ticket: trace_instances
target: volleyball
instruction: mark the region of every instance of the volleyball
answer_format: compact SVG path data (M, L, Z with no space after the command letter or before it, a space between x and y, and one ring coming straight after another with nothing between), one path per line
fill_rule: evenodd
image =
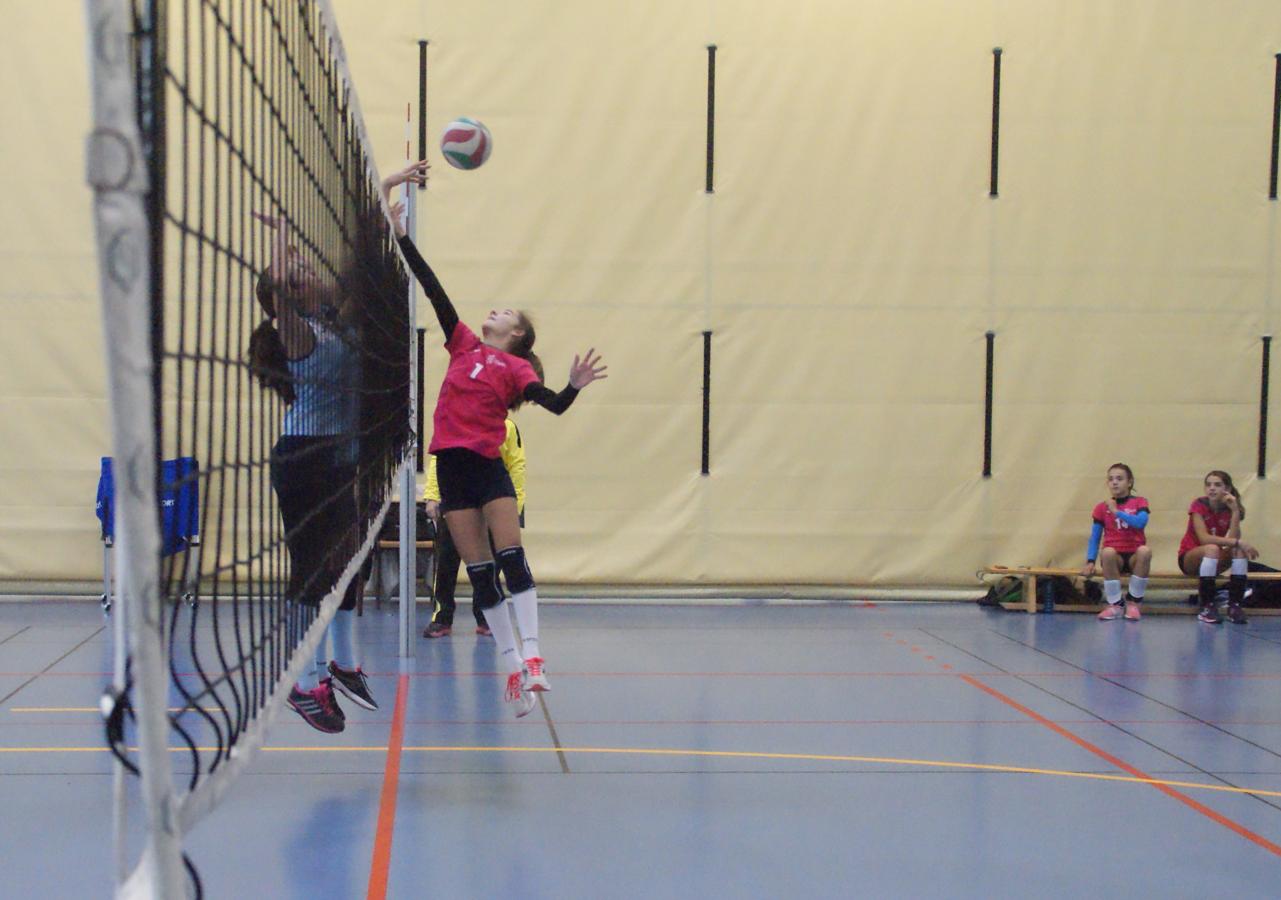
M468 118L457 118L445 128L441 141L441 147L444 157L453 167L466 170L476 169L487 160L492 150L493 142L489 131L481 122Z

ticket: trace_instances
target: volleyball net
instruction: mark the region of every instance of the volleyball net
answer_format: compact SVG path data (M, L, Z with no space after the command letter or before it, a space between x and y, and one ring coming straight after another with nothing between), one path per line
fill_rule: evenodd
M117 813L119 896L199 896L197 869L182 853L183 835L214 806L254 753L361 568L386 510L394 477L410 443L410 306L406 273L390 230L359 107L329 0L87 0L94 115L87 157L93 187L111 410L119 603L112 613L128 647L117 683L104 701L109 743L122 768L139 775L146 823L144 844L129 848ZM199 543L162 529L158 501L182 492L195 496Z

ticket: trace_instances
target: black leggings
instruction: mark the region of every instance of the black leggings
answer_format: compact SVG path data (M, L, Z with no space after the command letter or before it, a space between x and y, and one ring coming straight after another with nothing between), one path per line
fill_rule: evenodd
M359 526L359 518L355 495L356 465L340 461L339 456L346 456L347 442L340 437L300 437L286 436L279 439L273 450L270 463L271 481L279 502L290 560L289 598L316 606L332 588L356 551ZM344 595L340 609L355 609L359 577L354 576Z

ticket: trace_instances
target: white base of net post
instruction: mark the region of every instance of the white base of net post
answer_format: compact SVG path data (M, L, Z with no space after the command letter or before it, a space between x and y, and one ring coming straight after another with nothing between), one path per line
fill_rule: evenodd
M416 549L416 484L414 455L411 451L401 469L400 486L400 585L399 624L400 628L399 657L413 657L416 644L416 596L417 592Z
M417 518L417 462L421 435L415 435L408 448L400 474L400 558L399 657L404 658L412 657L416 648L417 544L416 522ZM408 414L411 432L416 428L417 406L417 363L415 279L410 278L408 294L409 346L409 372L410 376ZM408 234L415 235L416 213L416 197L411 185L405 184L405 199Z

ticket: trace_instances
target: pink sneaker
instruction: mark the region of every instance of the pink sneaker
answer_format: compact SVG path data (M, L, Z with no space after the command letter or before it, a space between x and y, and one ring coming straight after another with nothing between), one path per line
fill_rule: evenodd
M515 703L515 717L520 718L526 716L534 707L536 700L532 692L523 689L521 672L510 673L507 683L504 699L508 702Z
M1141 619L1141 611L1139 603L1131 601L1125 601L1125 607L1124 618L1129 621L1137 621Z
M544 671L544 660L540 657L530 657L524 661L524 672L525 676L524 683L525 690L533 692L543 692L551 690Z
M1109 621L1119 619L1123 616L1123 610L1121 604L1110 604L1096 617L1101 621Z

